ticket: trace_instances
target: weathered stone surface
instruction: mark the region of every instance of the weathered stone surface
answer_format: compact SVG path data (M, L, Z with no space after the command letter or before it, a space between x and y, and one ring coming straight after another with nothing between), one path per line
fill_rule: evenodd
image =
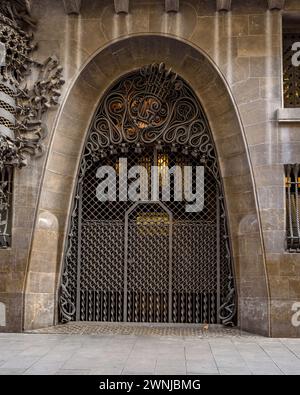
M31 293L27 293L26 298L26 313L25 318L24 325L26 329L33 329L45 327L53 325L55 321L54 320L55 309L54 302L53 294L49 294L45 293L41 294Z
M233 85L233 93L237 101L241 104L249 102L259 98L260 92L260 83L259 79L252 78L245 81L237 83L238 84Z
M293 325L292 318L296 311L292 309L295 304L299 302L299 298L285 299L280 297L278 298L274 298L271 302L271 316L272 332L272 336L277 337L300 337L300 325L297 326Z
M197 11L197 14L200 16L208 16L215 15L216 9L216 5L215 1L199 0L192 0L192 2L191 2Z
M229 36L232 35L233 37L246 36L249 34L249 28L248 15L233 15L229 17L225 17L224 22L224 34Z
M267 5L265 1L257 0L241 0L243 1L238 0L238 1L234 0L234 5L232 8L232 12L238 14L256 14L265 13L267 8Z
M279 54L279 50L276 45L277 41L277 36L271 36L269 41L265 40L265 36L264 38L261 34L260 36L256 36L238 37L238 56L242 57L245 56L250 57L273 56Z
M241 326L245 328L250 332L254 332L260 334L264 336L268 336L269 332L269 326L267 313L268 309L268 298L266 297L258 298L260 297L239 297L239 311L244 312L240 317Z
M280 18L278 14L274 13L275 14L269 14L265 13L261 15L250 15L249 18L249 34L252 35L264 35L269 37L268 41L272 35L281 33L280 32Z
M258 187L259 204L261 209L275 209L273 208L283 209L284 207L284 202L285 190L283 185L275 185L267 186L263 185Z
M22 324L20 318L22 311L22 306L23 306L22 302L23 294L20 292L0 292L0 302L5 305L6 313L6 326L0 327L0 332L18 332L22 331Z
M34 237L31 255L31 263L27 278L25 302L25 314L26 318L25 325L26 328L38 327L41 325L52 325L54 318L54 307L56 290L57 268L57 257L59 246L59 224L56 216L52 213L48 211L43 211L38 215L37 230Z
M279 108L277 112L277 118L279 122L284 123L282 122L290 123L297 122L295 123L300 123L300 109L298 108Z
M254 169L254 173L256 178L257 186L262 187L270 186L274 186L283 187L283 170L281 165L277 164L275 165L258 166Z
M5 327L6 325L6 307L4 303L0 302L0 327Z
M264 144L259 144L251 146L249 146L253 166L260 166L276 164L278 160L278 152L277 148L275 144L271 144L268 143Z
M266 100L258 99L259 100L251 101L246 104L242 104L239 106L244 125L247 126L254 124L261 123L266 121L270 119L270 117L268 113L267 112L267 108L269 104Z
M198 20L197 18L197 14L194 7L192 7L189 3L183 2L180 5L180 12L173 12L165 13L163 8L159 5L156 7L152 6L149 11L149 27L145 26L144 31L148 28L150 32L156 32L166 33L174 35L179 35L184 38L188 38L192 35L196 28ZM145 19L145 15L143 15L143 20Z
M277 140L278 132L278 126L276 121L272 122L268 121L266 122L261 123L257 123L245 127L245 131L247 138L248 143L250 146L260 144L270 144Z
M80 13L81 1L82 0L63 0L64 7L67 14L78 14Z
M300 9L300 5L298 1L296 0L289 0L285 2L285 10L288 11L299 11Z
M280 105L281 95L281 80L277 77L270 77L266 78L260 78L260 97L262 98L273 99L277 99L278 101L278 105Z

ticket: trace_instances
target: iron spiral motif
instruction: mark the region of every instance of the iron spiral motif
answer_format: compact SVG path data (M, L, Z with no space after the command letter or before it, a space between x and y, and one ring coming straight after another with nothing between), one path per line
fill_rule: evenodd
M234 324L236 316L236 297L230 245L227 224L225 203L216 152L208 124L200 103L187 83L163 64L151 64L131 73L116 82L103 97L94 117L81 158L63 267L59 302L61 323L73 320L108 321L177 322L198 322ZM117 157L126 156L129 166L142 163L155 164L159 155L166 155L170 164L204 165L206 173L205 210L199 215L187 215L183 210L183 206L176 202L165 202L161 208L153 203L139 205L132 211L132 201L98 202L95 196L96 170L100 165L116 166ZM172 266L172 280L168 277ZM166 263L169 259L171 263L170 268ZM161 269L156 268L159 262Z
M209 162L218 179L218 168L215 156L214 148L203 113L190 87L173 72L165 69L164 65L153 64L145 67L137 72L118 82L112 87L103 101L96 114L86 147L85 155L97 159L105 154L112 146L126 149L126 145L133 144L140 146L158 143L184 147L194 154L199 154Z

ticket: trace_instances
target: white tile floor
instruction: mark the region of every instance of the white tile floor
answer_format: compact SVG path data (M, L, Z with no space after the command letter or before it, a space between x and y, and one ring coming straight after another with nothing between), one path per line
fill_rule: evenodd
M0 333L0 374L4 375L13 374L51 374L78 374L82 375L95 374L220 374L266 374L270 375L295 374L300 374L300 339L270 339L262 337L210 337L202 338L195 336L164 336L112 335L10 334Z

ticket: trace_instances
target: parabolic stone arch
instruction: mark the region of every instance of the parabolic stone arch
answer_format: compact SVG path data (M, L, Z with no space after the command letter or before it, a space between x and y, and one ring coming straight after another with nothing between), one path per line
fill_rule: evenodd
M57 323L57 295L68 226L80 159L88 130L100 99L112 83L122 76L147 64L163 62L182 77L193 89L203 107L211 129L217 151L227 204L228 218L238 296L238 324L241 329L269 336L269 296L263 251L259 216L257 212L256 195L246 143L238 112L223 77L211 60L199 49L186 42L167 35L138 35L121 39L98 51L87 63L74 82L61 109L54 132L44 175L27 275L25 295L24 329L37 328Z

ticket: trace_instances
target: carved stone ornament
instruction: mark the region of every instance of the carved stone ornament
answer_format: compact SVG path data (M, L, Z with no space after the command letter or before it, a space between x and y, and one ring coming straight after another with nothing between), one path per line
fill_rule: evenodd
M44 113L49 109L57 105L60 95L60 90L64 82L62 78L62 68L55 57L50 57L42 64L32 60L32 53L36 48L33 39L33 33L27 32L27 28L32 30L35 26L35 22L31 16L29 0L0 0L0 120L0 169L4 166L9 165L21 167L26 164L26 153L32 155L40 155L43 151L42 141L47 134L46 126L42 120ZM30 84L27 79L31 73L32 68L37 69L38 78Z

